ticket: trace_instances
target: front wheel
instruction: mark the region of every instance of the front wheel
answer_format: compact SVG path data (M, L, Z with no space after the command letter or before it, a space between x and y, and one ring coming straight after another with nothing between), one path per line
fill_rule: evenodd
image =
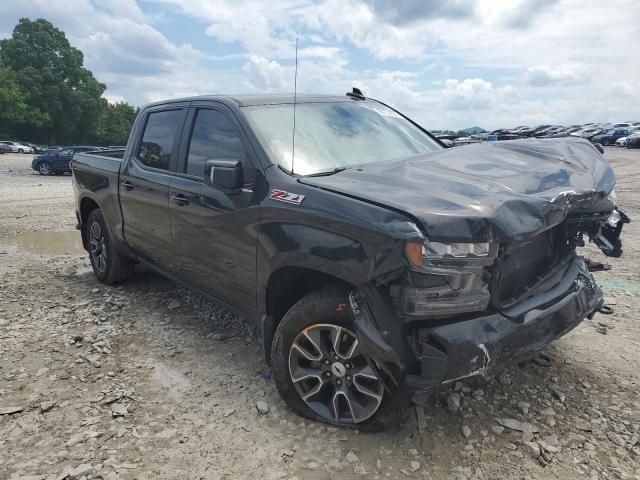
M603 141L602 139L602 145L607 146L611 143L609 141L608 139L604 139Z
M91 264L95 275L100 281L108 284L112 284L125 280L131 276L133 272L133 261L119 253L113 244L110 232L101 210L95 209L89 213L86 225L86 239L89 246L89 252Z
M368 362L354 332L353 319L348 299L348 289L332 286L310 293L293 306L284 316L275 333L272 348L272 365L275 382L279 392L289 407L297 413L308 418L338 426L361 426L378 424L389 395L385 390L381 378Z
M52 174L53 172L51 165L47 162L43 162L39 164L38 169L39 173L42 175L47 176Z

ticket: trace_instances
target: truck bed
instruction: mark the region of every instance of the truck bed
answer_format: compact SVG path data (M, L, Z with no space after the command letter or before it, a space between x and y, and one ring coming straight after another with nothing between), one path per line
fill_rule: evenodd
M123 149L115 149L113 150L105 150L97 152L76 153L73 158L73 167L85 165L90 170L94 169L117 173L119 170L121 162L124 156L125 150Z
M114 242L121 241L122 218L120 213L118 184L120 170L124 155L125 149L115 149L96 152L78 153L74 155L71 164L72 173L75 179L74 188L77 199L80 195L80 191L90 192L83 201L77 204L77 211L81 213L100 205L106 220L109 225L114 227ZM87 245L83 236L85 249Z

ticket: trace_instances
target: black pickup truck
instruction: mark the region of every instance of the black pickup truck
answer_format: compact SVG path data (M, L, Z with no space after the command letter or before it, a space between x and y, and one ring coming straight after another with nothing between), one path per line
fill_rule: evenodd
M602 308L603 296L590 272L596 264L575 253L589 239L610 256L621 255L620 232L628 218L616 209L613 170L591 143L581 139L516 140L447 148L412 120L386 105L355 92L344 96L298 96L295 105L292 96L204 96L154 103L140 110L125 149L75 155L72 163L79 229L97 278L106 283L120 282L132 274L134 263L140 263L222 303L259 324L265 356L282 397L293 410L306 417L336 425L370 428L381 424L392 407L404 404L417 392L428 393L447 383L476 375L488 375L509 364L527 360Z

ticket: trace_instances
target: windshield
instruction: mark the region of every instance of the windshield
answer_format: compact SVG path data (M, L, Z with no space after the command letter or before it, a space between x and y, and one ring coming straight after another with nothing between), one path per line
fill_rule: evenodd
M65 150L61 150L58 152L60 156L72 156L74 152L74 150L72 149L63 149Z
M296 174L306 175L364 164L402 159L443 149L438 143L409 121L389 108L374 102L349 100L344 102L324 103L306 103L296 105L295 160L292 167L293 104L255 106L247 107L249 119L273 161Z

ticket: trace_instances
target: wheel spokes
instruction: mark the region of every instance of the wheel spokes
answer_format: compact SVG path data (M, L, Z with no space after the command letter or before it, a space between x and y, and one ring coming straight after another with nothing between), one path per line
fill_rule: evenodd
M358 342L354 334L349 331L348 330L338 326L332 326L333 328L330 333L331 341L333 349L337 356L345 360L352 358L356 352Z
M339 406L342 401L346 406L349 414L353 423L358 423L366 419L371 415L366 415L366 407L359 402L357 398L356 399L349 388L343 388L345 389L336 390L332 398L332 409L335 420L341 421L342 417L342 408Z
M100 225L96 222L94 222L91 226L91 237L97 241L101 240L102 234Z
M384 388L380 379L373 368L369 366L359 347L358 339L349 329L333 324L316 324L306 328L299 333L291 344L289 355L289 369L291 381L298 394L308 407L323 418L340 423L360 423L371 417L379 408L383 400Z
M303 338L299 339L296 339L292 345L292 349L294 349L305 358L310 361L320 361L323 357L323 355L319 345L305 332L303 332Z

